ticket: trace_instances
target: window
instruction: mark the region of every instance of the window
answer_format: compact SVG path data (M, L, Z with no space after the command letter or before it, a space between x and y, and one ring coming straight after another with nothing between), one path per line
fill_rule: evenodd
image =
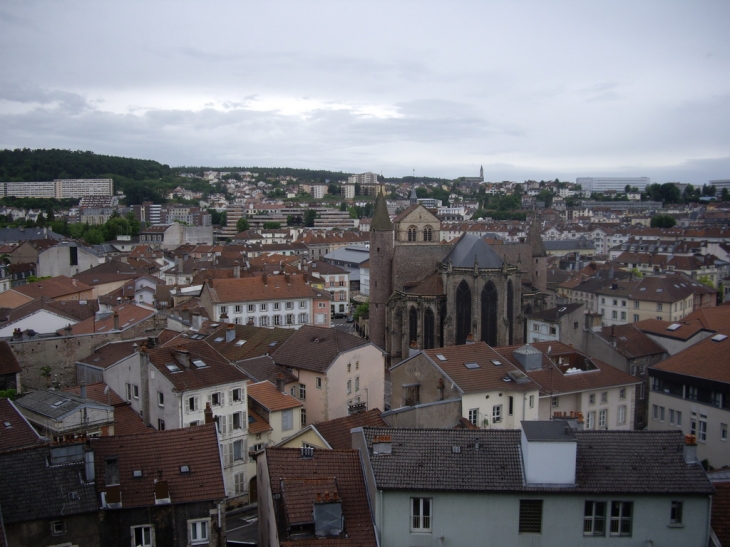
M626 313L627 312L623 311L621 313L621 320L626 320Z
M259 307L260 311L267 311L267 305L268 304L264 303L259 305L261 306Z
M232 461L241 461L245 458L243 458L244 449L243 440L237 440L232 443Z
M638 301L634 301L634 307L635 309L639 309L640 306L640 302Z
M302 428L306 426L306 409L302 408L300 410L300 420L301 426Z
M255 304L249 304L247 307L248 312L254 312L255 310Z
M293 429L293 409L289 409L282 412L282 431L289 431Z
M608 402L608 393L606 392L602 392L601 395L601 403L604 404Z
M236 412L231 415L232 423L232 429L235 430L242 429L243 427L243 413L241 412Z
M151 547L153 544L153 528L149 524L144 526L136 526L132 527L132 535L134 543L133 542L134 547Z
M626 398L626 390L625 388L621 388L619 392L619 399L623 399L622 400Z
M273 323L276 327L277 326L281 325L281 316L277 315L273 316Z
M157 394L158 406L163 407L164 407L164 393L158 391Z
M235 313L241 313L242 311L242 305L235 305L234 309Z
M508 415L513 415L514 400L513 396L509 396L508 399Z
M259 326L263 327L267 327L269 323L269 319L268 316L263 316L259 317Z
M639 383L639 399L642 400L645 398L646 385L643 381L640 385Z
M681 501L672 501L670 511L670 525L682 525L683 502Z
M698 423L699 425L697 439L700 442L706 442L707 434L707 419L706 415L701 414L700 419Z
M165 421L161 419L158 419L158 430L163 431L161 430L165 430Z
M624 425L626 422L626 406L621 404L618 408L617 419L617 424L620 425Z
M494 405L493 408L493 423L498 423L502 421L502 406L501 404L499 405Z
M294 315L292 314L287 314L286 319L287 326L288 325L293 325L294 323Z
M293 302L286 302L286 304L285 306L287 310L290 310L294 308Z
M322 385L322 378L320 377L316 377L315 381L315 385L317 389L321 389Z
M479 409L470 409L468 412L468 416L469 422L476 426L477 424L478 426L478 413Z
M66 534L66 525L64 520L51 521L51 532L53 536L58 536Z
M199 411L198 398L197 396L193 396L188 398L187 407L188 411L190 412Z
M543 500L520 500L519 529L519 533L535 533L540 534L541 532L542 512Z
M584 508L584 529L583 534L589 536L605 536L606 502L602 501L586 501Z
M211 405L214 406L221 406L222 404L222 395L220 392L216 392L211 394Z
M302 400L304 400L306 397L306 385L304 384L299 384L299 391L298 398Z
M426 226L423 231L424 242L425 241L432 241L432 229L430 226Z
M308 315L305 313L300 313L298 318L300 324L306 324L308 319Z
M607 409L603 409L599 411L599 417L598 426L601 428L606 428L607 422Z
M530 408L534 408L534 395L530 395L529 398L529 406Z
M605 298L601 298L601 304L605 304Z
M279 302L275 302L274 304L273 302L273 307L274 311L278 311L280 308L280 304Z
M407 230L407 241L411 242L415 242L417 239L417 235L416 237L417 232L417 228L416 227L412 225Z
M237 403L242 402L242 392L241 388L236 388L231 391L231 399L233 403Z
M661 303L657 303L657 311L663 311L663 304Z
M352 391L352 381L353 380L349 379L347 381L347 394L350 394Z
M220 315L228 313L227 312L227 306L220 306L219 309L219 313Z
M359 377L355 377L355 390L356 392L359 391L360 387L360 381Z
M723 441L727 441L728 437L728 425L723 423L720 424L721 428L721 440Z
M634 322L638 322L639 320L639 316L638 314L634 314L633 316L633 320Z
M612 319L617 319L617 312L618 311L614 310L612 312Z
M240 472L234 474L234 491L236 495L240 495L246 493L245 486L245 473Z
M551 398L551 405L554 407L558 407L559 405L559 397L556 396Z
M132 385L132 391L134 400L135 399L139 399L139 386L135 385Z
M595 394L590 394L589 397L589 404L595 404Z
M540 330L540 325L538 324L533 324L533 329L535 332L539 332Z
M625 300L622 300L621 302L621 306L624 307L626 307L627 303Z
M611 501L611 508L610 535L615 536L631 536L632 526L632 518L633 502L619 501Z
M326 307L326 303L324 302L318 302L318 308L321 309Z
M592 411L587 413L586 420L586 426L585 424L586 429L594 429L595 425L595 411Z
M190 538L190 542L192 545L207 544L209 540L209 519L202 519L198 520L194 520L188 521L188 526Z
M300 301L299 304L299 308L302 309L306 308L307 306L307 305L306 301Z
M432 528L432 498L411 498L411 532L431 532Z

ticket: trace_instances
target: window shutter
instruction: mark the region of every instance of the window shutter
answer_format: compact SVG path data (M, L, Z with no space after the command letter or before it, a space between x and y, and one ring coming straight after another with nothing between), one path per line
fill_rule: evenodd
M227 417L223 415L218 417L218 421L220 426L220 433L222 434L226 434L227 430Z
M233 395L232 390L229 390L228 393L227 398L228 396L228 404L233 404Z

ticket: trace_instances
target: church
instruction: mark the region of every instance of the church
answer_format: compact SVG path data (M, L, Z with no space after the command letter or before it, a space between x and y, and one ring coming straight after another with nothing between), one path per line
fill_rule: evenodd
M527 238L519 243L490 244L478 235L465 234L453 242L441 242L441 223L435 215L420 204L414 203L390 221L384 196L380 194L377 198L370 230L370 291L369 330L371 341L386 351L392 363L409 356L409 351L464 344L470 341L483 341L492 346L520 344L527 338L524 332L524 315L545 309L547 270L547 255L535 221Z

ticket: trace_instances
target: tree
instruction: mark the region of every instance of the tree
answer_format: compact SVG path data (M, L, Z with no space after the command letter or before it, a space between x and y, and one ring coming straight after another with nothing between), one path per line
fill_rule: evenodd
M334 195L338 195L340 192L339 184L331 183L328 186L328 194Z
M248 220L246 217L242 217L237 220L236 227L238 233L243 232L249 230L250 225Z
M712 197L716 196L716 187L713 185L703 185L702 192L702 196Z
M361 317L367 317L369 313L369 303L367 302L358 305L353 315L354 319L356 320L360 318Z
M263 229L268 230L277 230L281 228L281 224L280 222L268 221L263 224Z
M676 219L670 215L663 215L659 214L661 215L656 215L651 218L651 227L664 228L673 228L676 224Z
M715 289L715 285L712 281L709 276L705 275L700 277L696 280L700 283L710 288Z
M721 196L721 198L723 202L730 201L730 193L728 190L728 188L723 188Z
M347 203L345 202L341 202L339 210L342 212L344 212L348 210Z
M312 209L307 209L304 214L304 226L307 227L313 227L314 225L314 221L317 216L316 210Z

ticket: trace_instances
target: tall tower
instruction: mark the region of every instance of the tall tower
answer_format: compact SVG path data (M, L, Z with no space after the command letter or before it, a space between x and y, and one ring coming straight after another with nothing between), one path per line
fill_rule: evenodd
M532 283L534 287L545 293L547 289L547 255L540 231L540 221L538 215L535 214L529 229L529 241L532 252L531 271Z
M394 249L394 230L388 214L386 201L382 191L376 199L373 217L370 229L370 291L369 324L370 340L384 351L386 334L385 330L387 302L392 292L392 264Z
M484 180L484 173L483 166L480 166L480 178L483 183Z

